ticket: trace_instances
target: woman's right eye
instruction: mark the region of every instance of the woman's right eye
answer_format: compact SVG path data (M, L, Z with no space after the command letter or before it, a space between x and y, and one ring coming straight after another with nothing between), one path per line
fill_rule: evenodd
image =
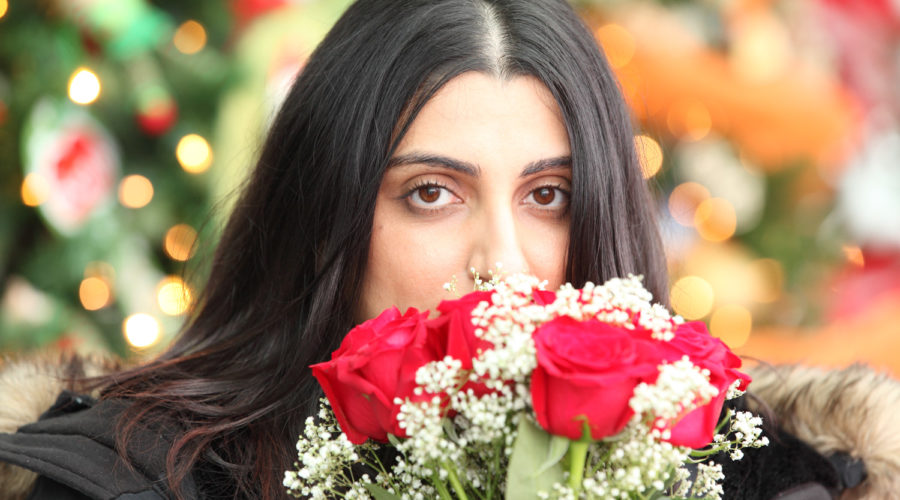
M426 184L415 187L406 194L407 203L413 208L422 211L436 211L455 203L459 203L462 201L447 188L443 186L435 184Z

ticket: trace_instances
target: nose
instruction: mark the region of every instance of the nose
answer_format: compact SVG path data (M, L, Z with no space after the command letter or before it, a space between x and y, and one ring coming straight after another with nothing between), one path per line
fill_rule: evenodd
M491 271L496 275L500 270L505 274L529 271L521 236L520 232L517 228L515 217L510 209L492 211L482 214L473 234L481 235L475 238L469 261L468 272L473 270L479 274L482 279L489 280Z

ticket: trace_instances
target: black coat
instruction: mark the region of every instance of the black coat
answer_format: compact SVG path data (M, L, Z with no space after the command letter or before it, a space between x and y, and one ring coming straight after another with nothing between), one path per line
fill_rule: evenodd
M115 450L115 418L124 408L123 402L112 400L97 403L93 398L64 391L53 406L43 414L37 422L23 426L15 434L0 434L0 460L37 472L39 476L28 499L45 500L119 499L124 500L167 500L172 497L166 481L165 459L176 428L137 429L128 453L131 463L127 463ZM192 477L184 483L184 492L188 498L200 498Z

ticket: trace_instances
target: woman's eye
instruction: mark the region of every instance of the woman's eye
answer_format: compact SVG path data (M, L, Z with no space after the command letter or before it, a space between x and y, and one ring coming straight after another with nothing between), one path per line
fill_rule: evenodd
M412 189L407 195L408 203L414 208L429 210L435 210L451 204L457 202L458 198L448 189L442 186L431 184L427 184Z
M568 203L568 193L560 188L552 186L542 186L530 192L526 201L539 206L545 209L562 207Z

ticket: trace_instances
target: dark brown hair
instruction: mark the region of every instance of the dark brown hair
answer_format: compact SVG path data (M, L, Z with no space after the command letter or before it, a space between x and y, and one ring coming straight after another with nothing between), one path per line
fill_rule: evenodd
M376 194L394 147L423 104L448 80L466 71L482 71L504 79L529 74L544 82L558 103L569 135L573 170L570 241L567 259L567 279L576 285L639 272L657 299L666 302L667 277L652 206L634 150L631 122L617 83L592 35L565 0L360 0L349 8L318 47L295 82L270 129L257 164L225 228L212 264L208 282L182 334L158 360L110 378L104 397L130 398L134 403L120 421L119 446L127 447L130 430L152 418L177 419L185 428L169 450L167 465L174 491L188 474L225 486L229 497L270 499L283 496L282 475L295 459L294 443L321 393L307 366L328 358L350 328L366 261Z

